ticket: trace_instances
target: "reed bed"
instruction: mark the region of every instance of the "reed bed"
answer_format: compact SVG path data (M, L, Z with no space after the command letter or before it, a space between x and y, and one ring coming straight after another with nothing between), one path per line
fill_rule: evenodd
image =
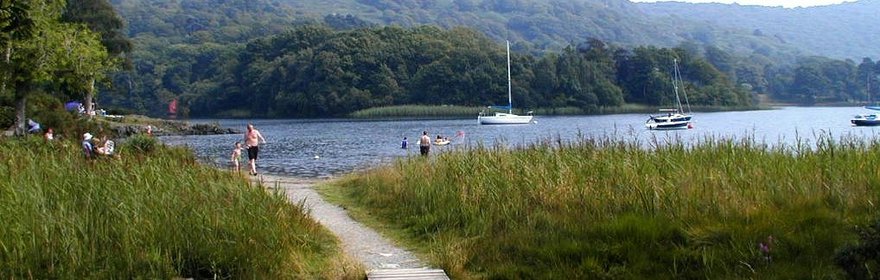
M606 279L757 278L761 279L844 278L843 271L834 265L834 252L857 239L855 228L868 224L876 218L880 179L880 143L874 140L819 135L817 142L768 146L749 138L738 140L709 138L698 144L651 140L646 143L608 139L583 139L575 142L549 141L515 149L492 146L445 152L427 159L419 157L401 159L392 165L348 176L325 187L324 191L344 198L337 201L353 210L367 212L431 256L433 261L458 278L525 279Z
M450 106L408 105L402 105L398 106L391 106L370 108L357 111L350 114L350 117L364 119L387 118L405 117L432 118L463 117L468 116L475 117L485 107Z
M151 142L149 138L137 137L118 147L119 158L84 159L78 143L45 142L35 137L30 139L0 141L0 173L6 179L0 182L0 279L78 279L187 278L282 279L358 277L364 273L342 257L335 238L306 215L302 206L289 203L283 194L252 186L241 176L199 165L190 151L180 148L168 148Z

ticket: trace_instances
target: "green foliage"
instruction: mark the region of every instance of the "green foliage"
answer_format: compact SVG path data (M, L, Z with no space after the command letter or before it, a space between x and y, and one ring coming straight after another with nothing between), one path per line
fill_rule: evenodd
M847 275L852 279L875 279L880 271L880 221L876 221L868 227L860 228L859 231L860 238L858 244L849 245L838 251L835 255L835 260L838 265L847 272Z
M13 107L4 106L0 106L0 128L7 128L13 126L15 122L15 111Z
M304 3L281 1L211 1L195 3L159 3L125 0L112 2L130 22L129 33L139 48L134 51L134 73L118 73L112 93L100 96L102 104L133 109L137 113L164 116L169 102L179 99L182 116L209 117L341 117L362 109L406 105L436 105L481 106L504 103L504 64L498 49L490 43L504 38L515 42L513 60L514 106L518 108L576 108L587 113L632 102L654 106L670 104L672 98L668 72L673 56L683 60L688 93L694 104L713 106L749 106L754 100L753 93L765 93L781 101L804 103L852 102L865 95L849 81L834 80L854 75L836 75L843 61L829 61L821 68L838 69L823 72L829 82L800 83L796 75L798 53L778 39L758 32L741 32L678 19L645 17L635 4L619 0L537 1L445 1L417 4L394 0L359 1L337 0ZM307 25L323 21L327 26ZM674 52L666 46L678 45ZM654 45L658 47L634 47L640 45Z
M119 157L89 161L83 158L78 141L46 142L37 136L17 141L0 141L0 171L6 179L0 182L0 217L4 218L0 232L0 261L3 265L0 278L75 279L164 278L225 278L284 279L325 278L338 279L345 275L335 275L326 268L336 265L339 254L335 238L309 217L301 205L292 205L283 193L268 191L262 186L251 185L244 179L234 174L199 165L191 152L185 149L158 147L153 154L136 156L137 150L123 149Z
M878 197L875 165L880 159L880 142L845 137L839 141L828 135L819 135L817 142L770 147L747 138L742 140L708 139L692 146L669 139L651 139L649 143L608 139L585 139L574 142L550 141L516 149L486 147L442 152L428 159L415 157L344 178L323 190L342 194L342 206L374 217L425 251L432 253L433 261L457 277L542 279L747 278L789 279L810 275L817 278L841 278L844 272L835 266L833 253L857 238L851 227L875 218L876 208L869 198Z
M160 144L156 138L149 135L140 134L136 134L126 139L123 146L122 150L127 151L133 155L144 155L148 156L156 152L160 145Z
M283 34L251 41L247 45L228 47L206 44L199 46L184 45L175 47L168 54L178 62L173 69L153 67L153 73L163 76L150 79L162 82L156 86L157 108L162 111L166 102L178 97L190 116L245 115L253 117L318 117L347 116L359 110L417 104L428 106L450 105L472 107L506 103L506 53L487 38L470 30L458 28L447 30L427 26L409 29L393 27L336 31L317 24L295 28ZM511 60L515 108L551 108L574 107L586 112L597 112L604 107L617 107L629 102L641 102L653 105L664 99L639 99L619 85L642 77L624 77L618 70L618 65L635 68L664 66L657 77L659 83L668 84L672 58L686 53L673 54L669 49L646 48L634 55L620 54L622 49L594 39L581 44L566 48L564 52L539 58L513 53ZM734 86L709 64L695 56L685 66L698 68L689 72L689 85L697 97L694 103L717 106L750 105L748 95ZM671 96L671 87L657 87L648 92L638 89L642 94ZM671 54L653 59L650 64L628 63L661 52Z

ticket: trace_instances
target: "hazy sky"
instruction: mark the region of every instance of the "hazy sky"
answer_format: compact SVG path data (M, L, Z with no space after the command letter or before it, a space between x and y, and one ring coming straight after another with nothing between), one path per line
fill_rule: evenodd
M718 3L737 3L741 5L751 5L774 6L781 6L789 8L796 7L803 7L827 5L845 2L854 2L854 0L675 0L678 2L705 3L711 2ZM667 0L630 0L634 2L658 2L665 1Z

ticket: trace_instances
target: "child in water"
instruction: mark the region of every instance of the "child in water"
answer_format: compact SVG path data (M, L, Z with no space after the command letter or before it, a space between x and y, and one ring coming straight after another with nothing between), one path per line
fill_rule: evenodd
M241 168L240 167L241 152L242 148L241 142L235 142L234 148L231 155L231 160L233 164L236 171L240 173Z
M408 142L407 137L404 137L401 143L401 149L407 149Z

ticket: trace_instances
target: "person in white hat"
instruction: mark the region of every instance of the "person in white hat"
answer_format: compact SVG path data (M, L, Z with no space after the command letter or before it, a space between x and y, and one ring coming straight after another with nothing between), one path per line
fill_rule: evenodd
M94 147L91 141L93 137L90 133L85 133L84 135L83 133L83 138L82 145L84 154L87 159L89 159L93 157Z

